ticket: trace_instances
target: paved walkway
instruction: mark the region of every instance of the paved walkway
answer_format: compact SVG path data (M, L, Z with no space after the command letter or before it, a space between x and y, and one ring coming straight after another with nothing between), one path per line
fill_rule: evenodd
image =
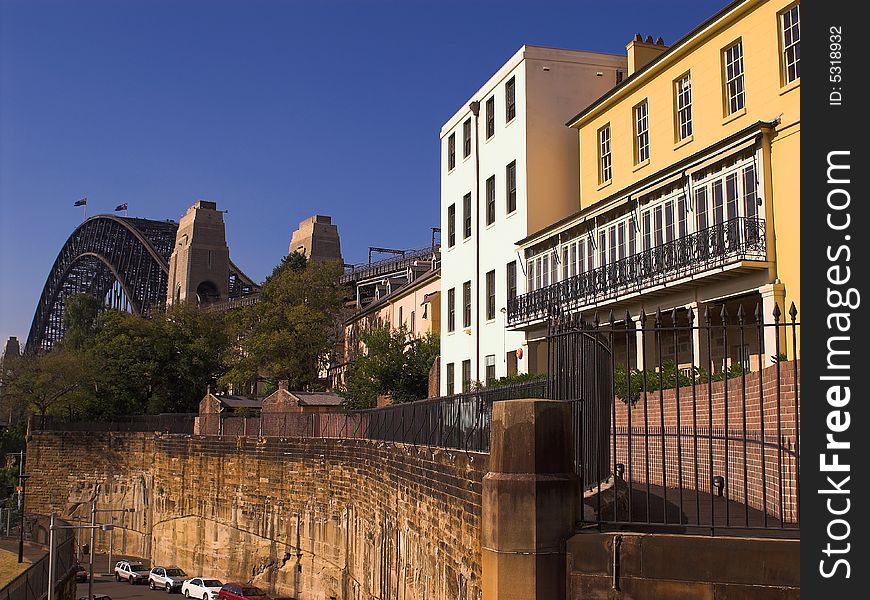
M48 553L47 550L39 546L25 540L24 545L24 556L33 563ZM0 548L13 553L17 556L18 550L18 539L2 536L0 539Z

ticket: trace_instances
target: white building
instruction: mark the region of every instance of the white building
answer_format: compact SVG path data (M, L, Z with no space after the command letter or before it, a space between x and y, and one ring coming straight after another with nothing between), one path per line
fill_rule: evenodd
M523 261L517 254L517 241L579 210L579 184L577 134L565 122L618 83L626 69L626 56L526 46L521 48L441 127L442 312L441 343L441 394L459 393L469 381L486 381L510 374L546 371L546 355L529 354L524 331L506 331L507 297L525 293L526 278Z

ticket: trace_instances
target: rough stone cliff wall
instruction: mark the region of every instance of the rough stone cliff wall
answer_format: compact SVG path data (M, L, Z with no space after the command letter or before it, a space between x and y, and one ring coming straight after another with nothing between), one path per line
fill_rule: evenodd
M480 532L482 479L487 470L488 455L384 444L362 440L316 440L232 438L153 434L36 432L28 440L28 510L46 514L52 510L89 519L89 498L98 484L98 508L135 508L135 513L117 517L125 527L113 533L114 552L142 555L155 563L179 565L190 574L203 574L258 583L275 594L309 600L389 598L439 600L476 600L481 597ZM96 545L101 549L108 546L108 534L101 532Z

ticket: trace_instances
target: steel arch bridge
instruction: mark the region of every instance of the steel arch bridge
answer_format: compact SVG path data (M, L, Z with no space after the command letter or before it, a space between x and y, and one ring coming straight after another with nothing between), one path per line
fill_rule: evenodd
M146 315L153 309L161 307L165 304L168 281L168 264L175 243L178 224L170 220L162 221L106 215L97 215L86 220L72 233L60 251L49 273L35 312L25 348L25 353L47 351L64 337L64 308L66 299L78 294L87 293L105 302L110 308ZM230 262L230 297L239 297L256 291L257 285Z

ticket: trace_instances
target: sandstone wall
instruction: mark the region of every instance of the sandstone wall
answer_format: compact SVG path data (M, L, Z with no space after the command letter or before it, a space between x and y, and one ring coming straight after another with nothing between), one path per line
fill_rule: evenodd
M136 513L124 516L127 529L114 531L114 552L140 555L162 564L177 564L188 572L255 582L279 595L308 600L390 598L440 600L474 600L481 597L480 537L481 483L487 469L488 455L379 444L367 440L222 438L160 434L37 432L28 441L28 510L46 514L52 510L70 515L69 509L88 499L98 483L98 508L134 507ZM99 533L97 549L106 548L109 534ZM74 513L89 519L88 505Z

